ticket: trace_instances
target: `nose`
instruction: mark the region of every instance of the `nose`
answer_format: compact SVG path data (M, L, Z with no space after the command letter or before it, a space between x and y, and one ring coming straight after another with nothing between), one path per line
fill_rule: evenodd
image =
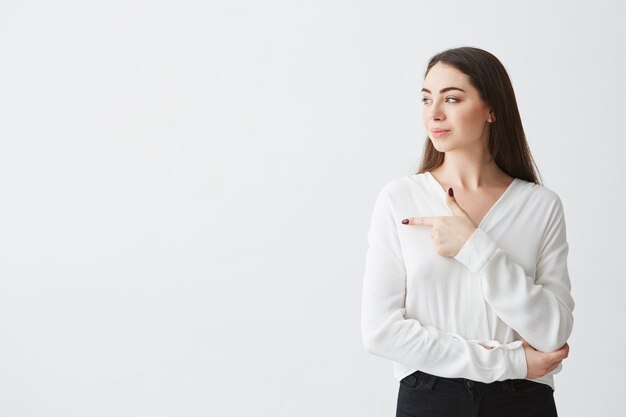
M428 115L429 119L434 120L440 121L441 120L445 120L445 114L443 110L443 106L437 101L433 101L433 103L429 106L427 111L429 112Z

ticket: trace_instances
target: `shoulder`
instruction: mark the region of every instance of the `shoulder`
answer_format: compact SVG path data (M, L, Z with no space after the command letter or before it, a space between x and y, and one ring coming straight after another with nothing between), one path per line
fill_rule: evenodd
M528 185L535 198L536 198L551 204L561 204L561 199L558 193L554 190L544 185L525 181L521 180Z
M413 207L415 200L423 200L427 190L426 184L424 182L423 174L410 174L399 177L395 177L385 182L378 189L375 201L375 210L390 212L394 214L407 211L407 207Z
M426 192L426 185L425 183L427 180L424 173L419 174L410 174L399 177L396 177L389 180L379 189L379 194L384 194L393 199L401 198L411 194Z
M563 206L561 197L555 190L544 185L519 179L518 179L524 192L524 202L528 209L536 213L544 213L552 216L556 214L562 214L563 210Z

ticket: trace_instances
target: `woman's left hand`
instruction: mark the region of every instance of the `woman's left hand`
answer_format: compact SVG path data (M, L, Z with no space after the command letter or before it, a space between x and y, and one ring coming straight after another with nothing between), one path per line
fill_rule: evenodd
M436 249L437 253L442 256L452 257L456 256L467 240L478 227L463 208L459 205L454 196L448 193L447 199L447 203L454 216L411 217L402 221L405 225L432 226L431 236Z

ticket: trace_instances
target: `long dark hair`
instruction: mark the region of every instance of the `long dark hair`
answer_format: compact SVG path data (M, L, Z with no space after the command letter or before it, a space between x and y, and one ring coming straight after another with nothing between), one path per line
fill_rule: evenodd
M473 47L459 47L446 50L435 55L430 60L424 75L424 80L432 67L439 62L452 66L468 76L471 84L478 90L483 101L492 108L496 120L491 123L488 143L488 148L495 162L501 170L513 177L540 184L539 173L527 143L513 88L509 77L502 63L492 54L484 50ZM421 163L416 174L431 170L441 165L444 160L444 153L435 149L427 135Z

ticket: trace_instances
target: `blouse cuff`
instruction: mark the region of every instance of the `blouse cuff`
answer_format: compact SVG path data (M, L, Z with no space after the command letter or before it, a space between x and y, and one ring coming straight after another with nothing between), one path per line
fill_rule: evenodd
M484 266L497 248L496 242L485 232L479 228L476 228L454 258L463 264L474 273L478 273Z
M526 356L521 339L510 343L506 345L505 350L507 350L508 355L506 356L510 362L505 366L505 369L510 370L510 374L507 379L525 379L528 371L527 366Z

